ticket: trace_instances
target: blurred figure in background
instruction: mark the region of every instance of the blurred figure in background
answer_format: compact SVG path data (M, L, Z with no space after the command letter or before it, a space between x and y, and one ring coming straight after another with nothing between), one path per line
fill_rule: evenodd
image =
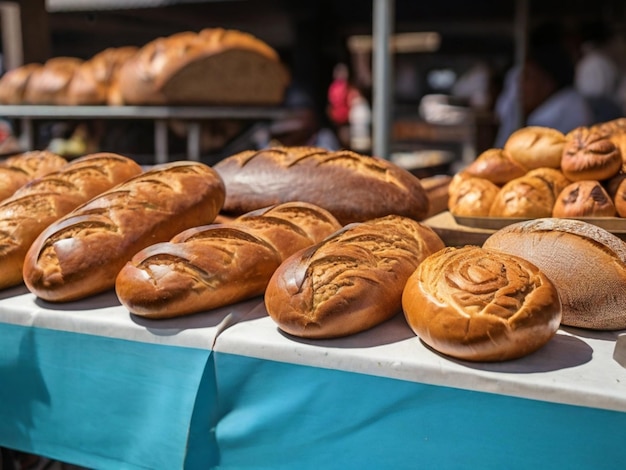
M327 96L328 103L327 112L330 122L334 125L337 136L342 147L348 148L350 141L349 119L350 113L351 103L355 96L355 91L350 81L349 71L348 66L344 63L337 63L333 70L333 79L328 89Z

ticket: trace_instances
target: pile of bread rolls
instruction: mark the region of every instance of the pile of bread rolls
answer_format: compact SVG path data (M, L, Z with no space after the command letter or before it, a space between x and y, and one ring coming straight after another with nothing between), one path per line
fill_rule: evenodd
M502 148L491 148L479 155L476 160L454 176L449 188L448 208L453 215L471 217L503 217L529 219L543 217L626 217L626 183L623 184L626 165L626 117L590 127L580 127L566 134L551 128L532 126L522 128L512 134Z
M108 48L85 60L74 57L54 57L42 64L30 63L9 71L0 78L0 104L61 105L189 105L196 104L253 105L257 104L274 105L282 102L290 78L276 51L263 41L245 32L216 28L207 28L197 32L189 31L155 39L141 47L129 46Z

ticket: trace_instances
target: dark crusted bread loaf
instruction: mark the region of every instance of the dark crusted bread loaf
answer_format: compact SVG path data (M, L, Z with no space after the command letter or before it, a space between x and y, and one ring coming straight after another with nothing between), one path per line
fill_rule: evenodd
M391 215L361 223L351 224L320 243L296 253L289 258L276 270L266 289L265 302L268 313L282 330L295 336L311 338L329 338L350 335L370 328L390 318L400 311L402 293L407 280L424 258L444 247L444 243L433 230L417 221L396 215Z
M333 151L312 147L282 147L255 151L244 151L220 161L214 167L224 180L227 194L223 210L227 213L240 214L271 205L291 201L305 201L327 209L344 225L393 214L405 216L417 220L425 218L429 211L429 199L418 178L407 171L386 160L359 154L349 151Z
M224 198L224 186L218 175L207 165L197 162L180 161L157 166L99 195L49 226L35 241L26 255L24 266L24 280L29 290L42 299L57 302L79 299L114 287L116 275L135 253L149 245L168 240L176 234L188 228L212 222L221 209Z
M25 255L34 240L47 226L93 197L142 172L141 167L130 158L110 153L98 153L75 159L57 171L34 180L21 187L9 198L0 203L0 289L22 283L22 269Z
M116 280L116 291L119 299L133 314L153 318L175 317L220 307L263 294L272 274L287 257L299 250L317 243L340 228L339 224L329 212L311 204L294 202L280 205L246 214L228 223L203 226L189 229L174 237L171 241L153 245L139 252L120 272Z
M30 151L10 157L0 164L0 201L12 196L20 187L31 181L48 173L58 170L62 167L67 164L67 160L57 154L47 151Z

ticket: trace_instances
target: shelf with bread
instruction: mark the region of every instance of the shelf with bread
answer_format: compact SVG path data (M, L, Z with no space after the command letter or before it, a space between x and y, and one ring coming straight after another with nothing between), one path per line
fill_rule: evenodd
M303 459L323 467L330 448L334 464L351 466L357 448L371 466L384 466L392 450L399 466L411 466L419 459L432 468L457 462L446 457L457 442L448 429L489 436L479 452L489 454L494 467L505 467L521 433L528 436L522 459L530 466L538 459L569 465L602 457L621 462L624 452L620 433L626 423L626 369L624 365L626 250L623 240L587 222L550 218L503 227L480 246L450 247L428 222L441 204L450 179L421 180L391 161L347 151L333 151L312 147L283 147L239 152L212 166L192 161L170 162L144 170L129 158L114 154L91 154L33 175L0 204L0 245L5 250L0 271L6 280L0 292L0 344L0 415L0 444L89 467L176 468L242 467L251 462L273 468L296 466ZM6 174L38 165L12 162ZM385 445L362 448L382 433ZM470 451L476 444L463 439L459 452ZM572 424L585 422L584 432Z
M154 120L155 159L158 164L168 161L168 122L183 121L187 140L187 159L199 160L201 149L201 122L208 120L235 120L270 121L290 116L291 112L282 105L291 77L275 50L261 40L245 32L218 28L207 28L197 32L187 31L155 39L141 47L128 46L108 48L85 60L73 57L53 57L42 64L29 63L8 71L0 80L0 117L20 119L24 150L33 150L35 140L35 122L42 120L125 120Z

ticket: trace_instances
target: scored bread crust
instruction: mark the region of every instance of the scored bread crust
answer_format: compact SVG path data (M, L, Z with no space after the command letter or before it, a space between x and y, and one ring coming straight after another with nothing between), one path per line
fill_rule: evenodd
M565 135L559 131L553 128L538 126L528 126L517 130L510 135L504 145L504 149L509 153L511 157L529 170L543 167L556 168L560 168L563 149L566 139Z
M48 173L59 170L68 163L66 159L54 153L45 151L32 151L26 152L7 158L0 166L0 201L12 196L20 187L31 181Z
M365 222L348 225L321 243L300 251L283 262L273 275L266 289L265 303L268 313L280 328L291 335L307 338L332 338L354 334L376 326L400 311L402 290L408 278L423 259L432 253L444 248L444 243L431 228L416 221L400 216L392 215Z
M502 185L514 179L522 176L528 172L528 169L520 163L512 158L509 152L503 149L496 148L492 148L484 151L471 163L463 170L472 176L486 179L497 185Z
M292 202L252 212L229 222L192 228L177 235L169 242L153 245L139 252L122 269L116 279L116 291L120 302L136 315L152 318L170 318L208 310L227 305L263 294L272 274L287 257L299 250L317 243L341 228L330 212L308 203Z
M494 249L519 256L538 266L550 279L557 288L561 297L563 308L562 325L598 330L617 330L626 328L626 243L605 229L581 220L569 219L545 218L513 224L497 231L484 242L484 248Z
M227 193L224 209L226 213L240 214L271 205L292 201L305 201L327 209L344 225L393 214L405 216L418 220L425 218L429 210L429 199L418 178L407 171L386 160L359 154L349 151L332 151L315 147L278 147L256 151L245 151L226 158L213 166L225 182Z
M77 208L66 216L48 226L34 242L25 257L23 274L26 285L36 296L48 301L59 302L79 299L114 287L116 277L122 267L138 251L152 244L168 240L177 233L191 227L212 222L223 204L224 188L221 179L210 167L199 162L178 161L157 166L103 193Z
M407 282L403 294L402 303L406 319L412 329L425 343L441 353L460 359L472 361L501 361L519 358L535 351L546 344L557 332L561 316L561 306L557 290L544 273L531 263L516 256L475 246L467 246L459 248L449 247L426 258Z
M622 167L622 157L620 149L607 137L600 133L581 126L569 134L563 151L561 167L565 176L572 181L591 180L603 181L616 175Z
M552 215L554 217L574 218L581 217L612 217L616 216L616 208L612 199L606 190L598 181L592 180L583 180L572 183L565 188L563 190L556 199Z
M27 251L36 238L47 226L97 195L142 172L141 167L132 159L112 153L98 153L88 155L71 161L58 170L31 181L20 188L10 197L0 203L0 289L22 283L22 269Z

